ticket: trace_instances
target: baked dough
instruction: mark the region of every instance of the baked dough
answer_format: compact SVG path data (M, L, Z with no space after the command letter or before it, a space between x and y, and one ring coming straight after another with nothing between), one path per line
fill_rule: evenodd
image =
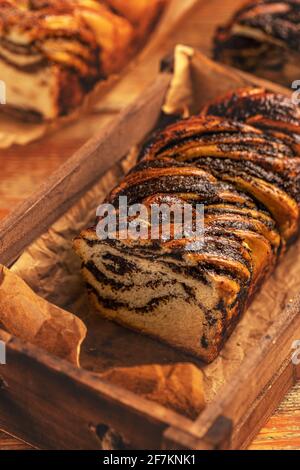
M120 196L127 196L128 205L140 203L149 208L154 204L174 204L191 206L194 215L197 203L204 204L204 243L191 249L191 244L198 241L188 236L178 237L178 226L173 222L170 239L153 240L151 236L138 240L133 237L111 237L107 240L99 239L95 227L83 231L74 243L77 252L83 261L83 274L93 303L103 316L163 341L206 362L214 360L259 287L274 269L279 258L299 234L300 180L300 110L288 98L258 89L246 88L233 93L211 104L199 115L173 124L154 136L141 153L139 163L111 193L106 200L118 209ZM160 229L164 228L165 220L160 220ZM124 234L119 227L117 235ZM154 223L148 219L144 223Z
M113 0L0 0L0 78L6 83L7 104L3 109L17 115L26 120L51 120L68 114L82 104L85 97L94 87L96 83L121 70L140 46L154 24L167 0L153 0L143 1L127 0L121 3Z

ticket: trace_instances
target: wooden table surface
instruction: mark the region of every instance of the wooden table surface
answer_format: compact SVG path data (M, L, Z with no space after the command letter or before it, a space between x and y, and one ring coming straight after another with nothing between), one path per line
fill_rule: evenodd
M104 100L98 110L78 123L73 124L56 133L24 147L13 147L7 150L0 150L1 173L0 178L0 218L4 218L22 201L38 188L41 183L79 147L102 126L111 120L116 112L131 101L140 89L148 85L154 79L149 75L135 73L130 76L126 86L120 85L119 94L113 93ZM230 16L241 0L203 0L195 10L175 33L169 41L165 41L164 49L169 51L173 44L179 42L199 47L208 53L211 42L211 36L216 24L221 24L225 18ZM259 434L251 446L250 449L295 449L300 450L300 382L289 394L279 408ZM5 434L0 431L0 449L6 450L29 449L29 446Z

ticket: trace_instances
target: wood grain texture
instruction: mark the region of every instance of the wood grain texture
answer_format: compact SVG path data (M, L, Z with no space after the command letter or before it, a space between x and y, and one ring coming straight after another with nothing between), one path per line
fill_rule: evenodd
M300 450L300 383L298 383L290 392L286 397L279 408L264 427L249 447L250 450ZM28 450L33 449L28 445L15 439L0 431L0 450Z
M105 107L100 108L96 114L86 118L84 126L76 124L40 141L23 148L14 148L0 152L0 160L2 169L0 183L0 217L3 218L15 208L20 202L24 200L54 171L97 130L99 126L113 118L117 110L122 107L124 103L115 103L113 97L107 110ZM300 383L289 393L278 410L270 419L266 425L251 445L249 449L295 449L300 450ZM221 23L237 8L240 2L236 0L211 0L205 4L199 5L192 16L173 37L174 41L200 47L206 52L210 50L211 36L216 24ZM0 434L0 449L28 449L28 446L4 434Z

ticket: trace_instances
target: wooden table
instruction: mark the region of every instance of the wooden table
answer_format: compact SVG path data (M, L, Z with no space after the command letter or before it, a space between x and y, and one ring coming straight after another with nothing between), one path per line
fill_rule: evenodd
M83 120L37 142L30 144L25 147L13 147L8 150L0 151L1 174L0 179L0 218L3 218L28 196L60 165L91 136L96 132L98 128L108 122L118 110L130 102L141 88L146 86L154 79L150 75L145 78L145 74L141 75L134 73L125 87L120 86L119 95L115 93L102 102L101 108ZM221 24L232 12L238 6L239 0L211 0L201 2L193 13L165 44L165 50L170 49L173 44L179 42L200 47L208 54L211 42L211 36L217 24ZM251 449L300 449L300 382L290 393L277 411L251 445ZM30 447L0 432L0 449L29 449Z

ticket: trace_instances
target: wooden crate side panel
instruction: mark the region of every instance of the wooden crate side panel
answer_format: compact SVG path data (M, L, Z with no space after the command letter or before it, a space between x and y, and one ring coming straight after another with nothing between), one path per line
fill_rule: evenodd
M7 343L7 364L0 366L0 427L14 435L41 448L60 449L102 449L111 441L117 447L129 446L138 449L159 449L162 444L163 433L170 426L177 426L186 433L191 426L191 421L154 403L150 402L122 389L103 382L91 373L74 367L66 362L54 358L35 347L26 345L19 340L0 333L0 339L4 338Z
M15 434L28 438L38 445L55 448L59 442L67 449L74 445L78 448L101 448L103 444L103 431L109 427L139 448L159 448L163 439L163 447L178 448L228 448L232 423L236 429L245 429L245 416L263 390L265 394L269 394L268 385L282 366L282 361L290 355L292 338L298 339L300 332L299 303L295 302L282 315L248 358L230 384L225 387L213 404L209 406L194 424L165 410L124 391L96 381L84 371L73 372L41 353L34 355L35 348L19 346L18 340L11 340L9 346L11 365L3 370L4 387L1 393L0 408L4 424ZM70 160L60 174L42 190L38 198L27 202L23 208L25 212L19 223L14 217L6 223L13 225L0 228L0 238L2 242L0 252L8 262L42 230L40 214L45 218L45 212L39 211L42 204L49 212L47 226L56 218L90 185L95 174L94 164L99 158L99 148L107 155L121 155L121 141L128 143L127 134L138 127L136 123L143 116L145 125L141 131L141 137L152 128L160 110L160 105L171 77L163 75L163 81L159 81L143 100L133 107L133 114L126 112L118 123L103 136L99 147L99 141L93 141L92 146ZM257 400L257 405L266 420L269 402ZM14 430L10 428L12 415L8 410L14 406ZM252 415L247 423L248 429L256 425ZM151 122L145 116L149 113L149 104L153 104ZM122 120L126 115L132 126L128 127ZM121 132L115 147L114 137L121 128ZM87 175L81 168L88 160ZM66 194L70 196L66 203L58 204L65 199ZM274 392L273 401L280 399ZM288 386L292 377L287 374ZM247 442L240 437L241 444ZM27 419L26 431L23 426ZM21 233L23 240L17 238ZM87 157L92 155L90 162ZM155 102L155 92L158 96Z

